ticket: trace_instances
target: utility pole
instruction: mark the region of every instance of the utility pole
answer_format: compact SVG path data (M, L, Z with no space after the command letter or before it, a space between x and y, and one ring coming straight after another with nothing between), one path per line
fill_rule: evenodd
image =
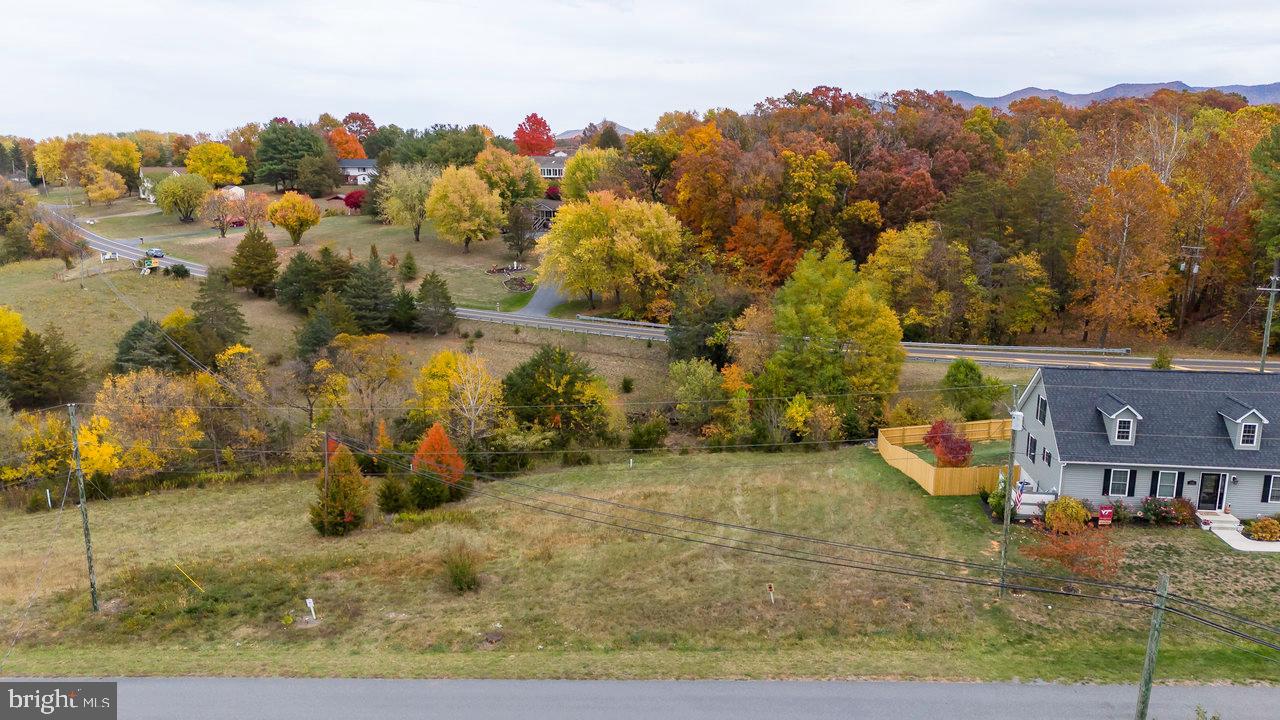
M1134 720L1147 720L1152 685L1167 598L1169 578L1168 573L1161 573L1158 582L1151 625L1139 690L1138 701Z
M1201 254L1204 249L1204 246L1181 245L1182 260L1180 268L1186 275L1177 328L1179 338L1182 337L1187 309L1194 290L1196 277L1199 273Z
M89 522L85 484L81 463L80 448L78 440L78 425L76 409L76 404L72 403L68 405L75 471L77 477L80 505L90 588L92 611L99 612L99 606Z
M1274 261L1273 271L1268 287L1256 289L1260 291L1268 293L1269 297L1264 329L1259 372L1265 374L1266 361L1270 340L1270 335L1277 294L1280 290L1278 286L1280 279L1280 257Z
M1014 383L1011 387L1010 420L1010 439L1008 465L1004 483L1003 526L1000 559L1000 594L1002 598L1006 591L1006 569L1013 499L1014 473L1016 449L1017 432L1022 429L1022 413L1017 411L1018 385Z

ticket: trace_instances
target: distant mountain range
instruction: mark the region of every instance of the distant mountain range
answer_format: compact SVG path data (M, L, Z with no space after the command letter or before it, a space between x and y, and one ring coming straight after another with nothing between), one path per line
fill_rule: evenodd
M1160 83L1130 83L1118 84L1096 92L1088 93L1069 93L1057 90L1028 87L997 97L983 97L959 90L943 91L948 97L967 109L980 105L1005 109L1009 103L1023 98L1036 96L1045 98L1056 97L1066 105L1074 107L1084 107L1093 102L1126 97L1146 97L1161 89L1198 91L1212 89L1243 95L1251 104L1280 103L1280 82L1261 85L1226 85L1207 87L1194 87L1180 81Z

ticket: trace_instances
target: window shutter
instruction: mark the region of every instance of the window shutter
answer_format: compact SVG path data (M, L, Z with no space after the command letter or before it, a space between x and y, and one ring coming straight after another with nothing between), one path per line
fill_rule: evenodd
M1110 487L1111 469L1109 468L1104 469L1102 496L1110 496Z
M1136 491L1137 473L1136 469L1131 469L1129 473L1129 482L1127 490L1127 497L1134 497Z
M1156 497L1158 493L1159 477L1159 470L1153 470L1151 477L1151 484L1149 496Z
M1177 480L1176 484L1175 497L1182 498L1184 484L1184 480L1185 472L1179 471L1177 475Z
M1263 481L1263 485L1261 501L1265 503L1269 503L1274 476L1270 475L1265 475Z

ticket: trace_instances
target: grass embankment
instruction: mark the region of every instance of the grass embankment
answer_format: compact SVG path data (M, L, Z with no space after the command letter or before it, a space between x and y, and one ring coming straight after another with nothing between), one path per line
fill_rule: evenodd
M17 674L251 674L488 677L889 677L1134 681L1141 665L1148 617L1140 611L1030 595L999 600L991 589L928 583L864 571L777 562L758 555L630 533L478 496L461 503L455 521L407 531L379 520L348 539L318 539L306 521L311 483L302 481L181 491L92 504L91 513L104 613L89 613L80 531L73 515L5 513L0 541L0 620L12 628L37 580L46 549L53 550L39 598L7 669ZM817 536L988 562L996 560L998 529L981 517L975 498L930 498L864 448L821 454L738 454L668 457L531 475L529 481L644 506ZM1280 565L1275 557L1234 554L1207 533L1192 530L1160 532L1119 528L1115 536L1130 548L1123 579L1149 584L1160 569L1172 572L1174 589L1274 624ZM1189 634L1177 618L1166 629L1158 673L1162 680L1275 680L1274 663ZM480 590L459 596L442 575L440 553L462 538L483 555ZM307 596L315 599L321 621L314 626L302 621ZM173 565L178 562L205 590L200 593ZM776 587L777 604L770 603L764 584ZM857 560L896 561L851 554Z

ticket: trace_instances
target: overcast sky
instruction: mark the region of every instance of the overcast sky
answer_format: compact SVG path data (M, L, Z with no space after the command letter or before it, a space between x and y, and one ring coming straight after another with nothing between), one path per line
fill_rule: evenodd
M379 124L483 123L508 136L525 113L539 112L557 133L605 116L631 128L649 127L664 110L729 107L745 111L761 98L825 83L868 94L901 88L960 89L995 96L1028 85L1085 93L1119 82L1184 81L1194 85L1271 83L1280 80L1280 3L1273 1L1200 1L894 0L841 2L720 0L306 0L61 0L9 4L1 14L0 66L6 68L0 111L0 133L40 137L74 131L166 130L211 132L280 115L309 120L324 112L365 111Z

